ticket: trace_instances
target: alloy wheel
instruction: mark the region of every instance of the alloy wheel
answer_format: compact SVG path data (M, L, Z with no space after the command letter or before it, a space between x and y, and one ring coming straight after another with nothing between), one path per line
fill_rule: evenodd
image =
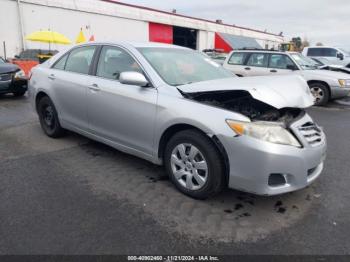
M207 162L203 155L198 148L191 144L187 144L183 143L176 146L173 150L171 156L171 168L175 178L181 186L189 190L197 190L203 187L207 181L208 177L208 167Z
M310 90L315 99L316 104L322 101L323 100L325 95L323 89L319 87L315 86L316 87L311 87Z

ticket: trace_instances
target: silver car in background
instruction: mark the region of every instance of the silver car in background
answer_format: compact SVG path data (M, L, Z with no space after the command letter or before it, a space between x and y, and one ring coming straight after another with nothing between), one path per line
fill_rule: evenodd
M315 97L315 105L325 105L331 99L341 98L347 96L350 91L350 76L345 73L319 69L317 63L311 59L297 52L272 51L266 50L235 50L227 57L223 65L227 69L242 77L251 76L276 75L289 74L301 75L307 82L314 97Z
M326 149L326 139L322 130L303 109L313 105L313 98L305 81L300 76L290 76L238 78L201 53L185 48L162 44L110 43L91 43L77 46L64 53L60 53L45 63L33 69L29 85L31 102L38 113L41 127L47 135L54 138L62 136L65 130L70 130L109 145L119 150L145 159L159 165L163 164L171 180L180 191L194 198L203 199L220 192L225 186L261 195L275 195L304 188L315 180L322 172Z

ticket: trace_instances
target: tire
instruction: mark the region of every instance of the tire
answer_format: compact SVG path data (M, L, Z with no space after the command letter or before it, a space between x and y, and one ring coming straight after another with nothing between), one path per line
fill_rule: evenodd
M196 130L185 130L176 134L171 138L166 146L164 157L164 162L166 170L173 184L183 193L195 199L205 199L221 192L225 185L225 170L223 161L220 152L213 142L207 136Z
M43 130L47 136L54 138L62 137L65 133L65 131L60 125L58 117L57 112L53 103L49 97L45 96L45 97L41 98L39 102L38 103L38 111L40 123Z
M19 92L15 92L13 93L15 97L20 97L25 96L23 95L27 92L25 91L21 91Z
M318 106L323 106L327 104L330 98L330 93L328 88L325 84L321 83L312 83L308 85L312 94L315 98L315 105Z

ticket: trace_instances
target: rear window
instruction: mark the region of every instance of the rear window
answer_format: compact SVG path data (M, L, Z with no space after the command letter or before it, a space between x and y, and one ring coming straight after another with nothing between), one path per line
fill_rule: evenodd
M335 57L337 54L337 50L333 48L309 48L307 54L308 56L312 56L329 57Z
M53 67L55 69L64 70L65 68L66 63L68 56L68 54L66 54L61 58L59 59L61 60L57 60L59 61L55 63Z
M81 47L77 48L70 52L69 56L65 64L65 70L68 71L83 74L88 74L93 57L95 50L96 46L87 46L85 47Z

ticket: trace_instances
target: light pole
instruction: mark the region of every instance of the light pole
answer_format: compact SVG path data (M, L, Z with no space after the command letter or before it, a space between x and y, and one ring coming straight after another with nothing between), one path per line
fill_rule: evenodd
M23 18L23 17L21 5L21 1L19 0L17 0L18 14L19 19L20 33L21 42L22 46L22 50L24 50L26 48L24 36Z

